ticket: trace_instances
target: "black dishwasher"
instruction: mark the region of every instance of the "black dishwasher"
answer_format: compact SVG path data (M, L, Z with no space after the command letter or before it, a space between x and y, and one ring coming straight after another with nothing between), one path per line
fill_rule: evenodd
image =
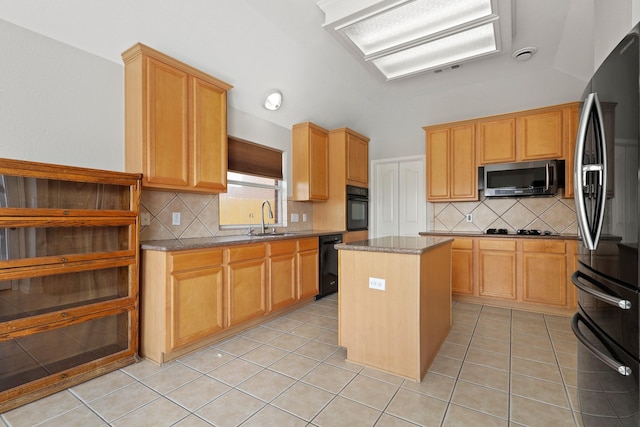
M332 235L324 235L319 237L319 293L316 297L316 300L338 291L338 252L334 247L334 245L342 242L342 234L334 234Z

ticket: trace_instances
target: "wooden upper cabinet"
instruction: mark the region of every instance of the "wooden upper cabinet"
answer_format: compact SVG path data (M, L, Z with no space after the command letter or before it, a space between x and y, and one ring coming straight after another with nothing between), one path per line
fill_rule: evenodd
M329 158L328 131L312 123L307 122L294 125L292 129L292 157L293 199L300 201L323 201L329 199L329 179L328 172Z
M550 107L479 119L477 120L478 132L478 165L552 159L568 159L573 157L573 144L577 127L577 114L578 102Z
M227 154L226 93L232 86L142 44L137 44L122 54L125 65L125 167L127 171L143 173L142 187L146 188L208 193L224 192L226 188Z
M516 123L515 118L502 118L500 119L481 119L478 123L478 164L482 165L491 163L516 162Z
M475 132L475 126L472 122L463 125L448 127L437 127L425 128L426 136L427 170L427 200L433 201L478 200L477 171L475 153L476 149Z
M427 179L426 185L427 191L427 199L431 201L450 199L449 172L449 142L450 128L443 128L441 129L426 129L426 147L427 169L426 173Z
M226 192L227 168L228 155L227 146L226 108L226 89L220 87L204 80L195 77L190 79L193 91L192 106L192 119L190 123L192 132L190 158L192 166L191 185L206 192Z
M368 143L369 139L363 136L358 134L351 130L347 130L346 138L347 144L347 151L346 178L347 184L364 187L368 187Z
M574 180L573 176L574 160L574 156L579 120L579 104L575 102L575 104L565 109L564 114L565 114L564 121L566 125L564 130L565 134L564 152L565 154L565 175L564 198L574 198Z
M553 109L535 114L529 114L517 118L517 127L518 154L519 160L524 161L544 159L559 159L563 157L563 109Z

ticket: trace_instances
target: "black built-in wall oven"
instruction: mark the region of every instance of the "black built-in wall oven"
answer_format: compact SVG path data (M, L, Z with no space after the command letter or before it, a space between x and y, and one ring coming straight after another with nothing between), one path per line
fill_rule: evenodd
M346 225L347 231L368 230L368 188L346 185L346 209L347 223Z

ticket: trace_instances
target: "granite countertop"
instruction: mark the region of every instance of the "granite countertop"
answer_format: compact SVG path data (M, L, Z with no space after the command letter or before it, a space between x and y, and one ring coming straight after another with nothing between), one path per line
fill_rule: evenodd
M545 234L537 235L520 235L515 233L503 234L488 234L481 232L457 232L437 231L419 232L420 236L447 236L455 238L456 237L478 237L499 238L538 239L542 238L546 239L569 240L577 240L580 238L575 234L559 234L543 235Z
M163 251L167 252L180 250L199 249L214 247L252 244L278 240L295 239L310 237L316 237L324 235L337 234L341 234L345 231L326 231L309 230L305 231L285 232L279 232L275 234L261 235L224 235L211 237L178 239L156 240L141 241L140 246L142 250L148 250Z
M452 238L442 237L406 236L388 236L378 238L346 243L335 244L335 248L339 250L344 250L406 254L419 255L433 248L452 241Z

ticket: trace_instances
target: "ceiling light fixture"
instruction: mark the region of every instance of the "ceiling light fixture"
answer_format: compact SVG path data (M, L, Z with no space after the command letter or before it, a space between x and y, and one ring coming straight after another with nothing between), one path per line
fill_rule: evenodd
M265 109L273 111L277 110L281 107L282 103L283 97L282 93L278 90L270 90L264 98L263 105Z
M380 71L387 80L394 79L444 67L499 52L501 48L499 18L497 11L497 0L412 0L369 2L371 6L359 11L349 11L338 19L333 8L337 0L322 0L317 3L325 12L325 18L334 20L325 23L325 27L335 31L341 40L351 47L360 58Z

